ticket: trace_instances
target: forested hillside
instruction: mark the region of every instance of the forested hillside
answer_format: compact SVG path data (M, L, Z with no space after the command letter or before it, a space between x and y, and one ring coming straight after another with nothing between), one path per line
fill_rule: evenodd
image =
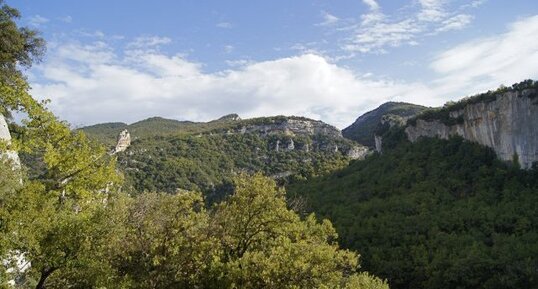
M353 163L349 167L327 176L292 185L289 190L293 196L300 196L305 198L310 210L333 220L344 247L360 251L364 265L378 275L388 279L392 288L538 288L538 217L538 169L526 171L520 170L517 164L502 163L491 149L456 138L445 140L426 138L410 144L401 128L393 128L384 135L384 152Z
M282 184L288 181L307 178L324 174L347 165L350 159L364 157L368 150L362 146L342 137L337 129L321 122L298 117L270 117L241 120L236 116L228 116L217 120L205 123L182 122L157 118L152 118L129 125L113 124L103 124L81 129L91 137L111 146L122 129L127 129L131 132L132 143L126 151L118 154L119 165L125 175L127 190L134 193L153 191L174 193L181 190L201 190L211 200L229 193L231 177L240 172L262 172L277 179Z

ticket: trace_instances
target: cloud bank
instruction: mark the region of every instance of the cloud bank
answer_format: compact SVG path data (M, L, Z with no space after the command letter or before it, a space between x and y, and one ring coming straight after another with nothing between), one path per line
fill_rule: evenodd
M32 71L33 94L37 97L52 99L51 107L54 112L75 125L112 121L132 122L154 116L197 121L207 121L235 111L243 117L275 115L300 115L322 120L342 128L350 124L356 117L386 101L405 101L428 105L440 105L447 101L504 84L508 85L526 78L538 78L538 38L538 15L519 20L508 27L506 32L497 36L469 41L439 53L432 59L430 67L434 80L428 83L406 82L378 77L335 64L323 56L309 53L262 62L246 61L232 69L209 73L203 71L203 64L190 61L182 54L170 55L160 52L159 46L171 42L167 37L145 36L134 40L122 49L115 49L105 42L97 41L87 44L69 42L51 46L47 60ZM428 11L424 17L434 18L436 11Z

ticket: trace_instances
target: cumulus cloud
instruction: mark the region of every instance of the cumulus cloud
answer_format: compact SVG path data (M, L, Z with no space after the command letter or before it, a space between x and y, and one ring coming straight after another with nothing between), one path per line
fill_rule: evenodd
M426 89L420 86L381 80L374 80L356 74L350 70L331 63L320 55L308 54L260 62L245 62L233 69L211 73L203 72L201 64L189 61L180 55L169 56L150 50L138 50L119 54L103 43L99 42L90 45L68 44L52 49L47 61L36 68L35 72L43 80L32 83L34 96L52 99L51 109L74 124L86 124L108 121L122 121L131 122L156 115L178 119L206 121L234 111L245 117L250 117L281 114L288 115L300 115L323 120L342 127L352 122L358 113L388 100L413 96L415 92Z

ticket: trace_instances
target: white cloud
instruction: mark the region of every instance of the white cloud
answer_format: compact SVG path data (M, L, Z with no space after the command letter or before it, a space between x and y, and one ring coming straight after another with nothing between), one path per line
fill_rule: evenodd
M446 18L447 14L444 7L446 0L419 0L420 6L421 4L421 9L417 16L418 20L428 22L437 22L441 21Z
M459 14L457 15L447 19L442 22L443 26L439 27L436 32L443 32L453 30L460 30L467 26L472 20L474 18L470 15L466 14Z
M34 95L41 98L50 98L52 110L75 125L109 121L120 121L131 122L153 116L159 116L197 121L207 121L232 112L238 113L243 117L275 115L300 115L322 120L342 128L350 124L358 115L387 101L406 101L426 105L441 105L447 101L497 87L501 84L509 85L527 78L538 79L538 16L522 19L510 25L505 33L463 43L438 54L432 61L430 66L434 80L428 83L400 81L380 78L370 73L358 72L335 64L319 54L305 53L297 56L259 62L248 60L228 61L229 69L211 73L204 72L202 64L190 61L182 55L167 55L151 49L126 50L121 54L103 42L98 41L85 45L73 43L51 47L47 60L32 71L35 76L31 81Z
M336 23L340 20L339 18L325 11L322 11L323 20L324 21L315 25L318 26L328 26L332 25Z
M78 29L80 30L75 30L75 32L74 33L79 36L91 38L104 38L105 36L105 34L101 31L98 30L94 31L90 31L82 29Z
M463 6L463 8L467 8L469 7L476 8L480 6L481 6L487 2L487 0L475 0L470 3Z
M362 0L368 6L369 11L360 16L360 23L352 25L350 30L354 32L342 46L342 48L348 51L367 53L383 53L387 52L387 48L405 45L418 45L420 41L424 37L451 30L458 30L462 29L470 23L473 17L460 11L468 9L464 7L449 9L448 5L450 1L446 0L418 0L408 13L409 9L402 10L407 12L403 15L388 15L383 13L381 8L377 2L373 0Z
M224 29L229 29L233 28L233 25L231 23L227 22L221 22L216 24L216 27Z
M253 61L245 59L240 59L238 60L226 60L225 62L228 66L233 67L241 67L255 63Z
M345 49L349 51L354 51L366 53L367 52L385 52L384 48L388 46L391 47L397 47L405 43L409 44L410 42L414 41L416 34L422 31L420 27L418 27L412 19L407 19L399 22L391 23L380 21L375 21L369 22L365 28L361 30L358 34L354 36L352 42L344 46Z
M29 23L32 27L33 26L37 27L49 22L50 20L47 18L43 17L39 15L35 15L29 18Z
M272 115L301 115L318 119L343 127L352 122L358 113L390 99L412 97L415 91L425 91L420 85L398 83L359 76L350 70L331 63L321 56L309 54L261 62L242 62L240 67L214 73L203 73L201 64L191 62L179 55L169 56L152 51L135 50L124 54L114 53L111 48L100 43L89 45L71 44L57 47L49 51L50 57L34 71L42 80L38 82L32 82L33 94L42 98L51 98L53 111L74 124L86 124L108 121L122 121L131 122L156 115L173 118L200 121L213 119L228 113L235 112L245 117Z
M142 37L138 37L128 44L128 48L135 49L147 48L151 48L158 47L162 45L169 44L171 41L171 39L167 37L153 36L140 36Z
M447 89L468 90L486 89L494 87L500 84L510 85L526 78L538 78L538 32L538 16L532 16L518 21L510 25L507 32L496 36L479 39L463 43L438 55L432 63L431 68L442 76L436 81Z
M374 0L362 0L364 4L366 4L369 8L370 10L374 11L379 9L379 4Z

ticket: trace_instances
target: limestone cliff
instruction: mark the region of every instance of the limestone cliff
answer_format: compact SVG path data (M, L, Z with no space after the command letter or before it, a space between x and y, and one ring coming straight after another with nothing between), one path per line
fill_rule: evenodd
M126 150L130 145L131 144L131 140L130 133L127 131L129 130L124 130L119 134L116 146L113 152L114 153L122 152Z
M299 135L307 135L311 136L316 135L324 135L337 138L342 138L342 132L335 127L327 124L323 122L299 117L271 117L273 118L254 119L246 121L237 132L242 133L249 133L272 134L283 133L290 136Z
M419 116L413 123L408 125L405 129L408 139L413 142L422 137L437 137L446 139L452 136L460 136L468 140L493 148L501 160L512 161L516 156L522 168L530 168L534 162L538 161L538 104L537 89L533 87L525 89L511 89L507 91L494 94L488 100L477 102L472 102L458 109L448 111L448 118L443 119L429 118L424 119Z
M11 142L11 137L6 120L2 114L0 114L0 141L4 142L9 145ZM20 166L20 161L17 152L8 150L9 151L3 152L5 153L0 153L0 157L4 157L4 156L11 160L12 160L15 165L16 166Z
M367 155L371 153L371 152L368 148L368 147L360 145L355 145L357 146L353 146L348 150L347 155L350 159L356 160L360 160L364 159Z

